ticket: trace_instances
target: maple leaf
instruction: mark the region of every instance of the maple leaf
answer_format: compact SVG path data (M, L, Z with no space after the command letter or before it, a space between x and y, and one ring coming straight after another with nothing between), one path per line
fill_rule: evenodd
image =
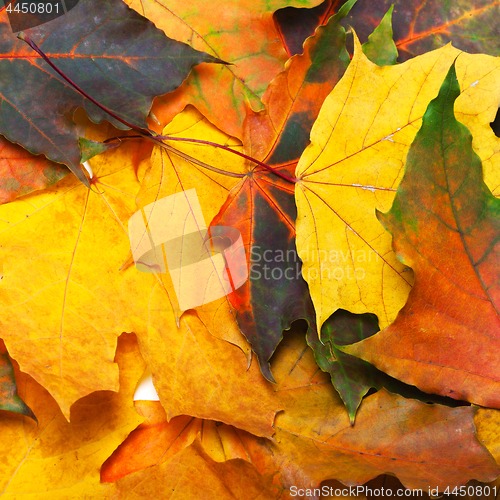
M393 237L393 244L399 259L416 272L416 283L405 305L394 322L382 332L358 344L346 347L345 351L368 360L386 372L425 391L467 400L485 406L498 407L500 382L498 349L496 345L500 338L499 290L500 268L498 264L500 224L500 201L493 196L483 181L481 161L472 148L472 137L468 129L454 118L453 105L461 91L452 65L437 97L429 104L422 125L408 153L404 176L390 212L378 217Z
M248 369L248 363L246 358L237 347L226 341L217 339L206 328L194 312L188 311L181 316L178 329L170 307L165 307L165 293L161 287L156 287L152 292L150 297L147 335L139 336L142 352L152 371L154 384L169 420L178 415L188 415L220 421L248 431L255 435L271 437L274 431L272 427L276 413L282 409L279 403L273 396L272 385L263 378L255 362Z
M31 30L31 36L36 40L42 40L40 47L62 72L103 105L135 126L144 127L154 97L173 90L181 84L193 66L202 62L220 62L211 56L194 50L188 46L167 38L146 19L140 16L118 0L82 0L65 15ZM4 7L0 11L1 71L0 100L2 111L0 118L0 133L12 142L20 144L34 154L44 153L51 160L65 164L88 186L88 181L80 166L80 153L75 125L71 119L79 106L83 107L92 121L98 123L105 119L110 120L119 128L128 128L80 94L22 41L17 39L10 29Z
M181 141L173 143L178 153L157 146L153 151L150 166L145 172L137 198L138 209L169 196L195 188L206 226L215 217L232 186L247 172L244 160L233 153L209 145ZM218 129L204 118L195 108L188 106L184 112L178 115L164 130L168 137L185 139L204 140L210 139L212 143L224 145L238 153L241 149L241 143ZM211 304L205 304L199 308L200 317L214 335L234 343L247 352L246 341L241 342L241 335L232 314L227 314L227 299L223 298ZM170 303L178 320L182 313L169 274L159 275L169 296ZM181 155L188 155L203 164L191 163ZM230 165L230 170L226 170L210 165ZM99 156L94 160L99 162Z
M340 12L341 1L327 0L313 9L300 9L289 7L279 10L273 15L283 43L290 56L302 53L304 40L313 35L316 28L326 23L337 8ZM391 22L393 6L391 6L378 25L374 27L373 33L368 36L369 41L363 44L363 50L371 61L379 65L395 64L398 56L398 52L393 40L392 26Z
M276 392L283 404L285 410L277 416L273 444L261 439L243 440L254 463L258 463L260 471L279 470L282 484L286 488L295 485L302 488L317 488L325 478L335 478L349 485L361 484L373 477L386 472L394 473L407 488L423 488L426 492L429 485L441 488L464 483L470 478L486 481L496 478L500 469L489 453L476 439L473 419L477 409L470 407L450 408L435 404L429 405L382 390L366 398L358 411L355 427L351 426L343 404L331 385L328 375L319 371L314 361L312 350L307 347L300 331L295 331L284 339L273 359L273 372L278 383Z
M372 34L368 36L368 42L362 45L363 51L370 60L379 66L389 65L393 65L397 63L398 55L398 51L393 39L392 20L393 4L389 9L382 19L380 23L374 30Z
M272 366L278 382L274 389L274 397L283 403L284 411L277 416L273 441L254 436L237 428L183 416L167 421L166 414L158 402L136 402L141 414L148 417L123 443L103 466L103 480L115 482L125 495L129 488L142 482L145 496L149 488L158 487L158 480L178 473L177 461L182 459L182 452L194 445L203 456L228 467L242 461L253 464L261 476L251 473L257 485L261 485L262 478L275 476L276 498L288 498L292 484L298 488L317 488L320 482L329 478L337 478L350 485L361 484L383 472L392 471L408 488L446 487L464 483L471 477L490 481L500 471L489 453L475 438L474 418L484 424L480 438L487 441L490 448L495 449L490 437L499 424L488 424L484 416L471 407L449 408L438 405L427 405L382 391L367 398L361 407L355 427L351 427L341 401L335 393L326 375L318 370L311 351L305 343L302 329L294 326L278 348Z
M393 26L394 30L394 40L399 51L401 62L442 46L451 41L456 48L471 53L486 53L494 55L500 54L500 46L496 34L497 28L495 22L499 12L499 6L497 0L466 0L450 7L439 0L422 1L418 0L374 0L369 2L359 2L345 20L343 24L354 28L360 39L366 40L392 5L394 6ZM281 39L289 54L293 55L302 52L302 42L314 33L315 28L323 23L343 4L345 0L327 0L313 9L296 9L292 7L278 11L274 14Z
M67 422L54 400L45 389L24 373L17 373L20 393L37 414L39 423L18 419L2 419L2 461L0 465L0 492L5 499L24 497L30 499L51 498L55 499L82 498L107 498L112 488L100 483L98 471L103 461L143 419L135 410L132 401L135 386L145 366L138 350L137 342L134 335L125 334L119 339L116 359L120 367L120 389L119 393L97 392L79 401L73 406L71 423Z
M224 462L237 458L252 462L242 442L241 436L249 434L232 426L211 420L204 420L188 416L180 416L173 419L169 422L164 409L158 401L135 401L136 410L147 420L140 424L113 453L101 468L101 480L105 482L114 482L123 477L136 471L162 463L179 453L194 442L197 437L205 452L216 462Z
M169 419L183 414L223 421L258 435L271 436L275 413L281 409L270 398L271 393L270 384L263 379L255 363L248 367L249 358L241 353L239 347L247 354L249 349L237 326L226 297L214 301L182 314L170 275L165 273L157 275L159 282L148 291L148 331L137 332L143 354L152 370L154 383ZM184 157L156 146L152 155L150 167L145 173L137 199L138 207L142 208L177 193L183 197L194 188L206 223L216 215L229 189L237 178L191 164ZM238 143L219 130L200 115L194 108L190 107L173 121L164 131L170 137L196 138L200 137L222 144ZM246 171L244 161L228 151L180 141L178 149L212 165L230 165L233 174L239 175L239 170ZM89 161L92 165L99 165L99 156ZM147 275L134 269L134 273Z
M449 8L439 0L431 0L423 3L418 0L377 0L369 2L360 2L345 21L354 28L361 38L366 38L390 6L394 5L393 27L394 31L394 39L400 55L400 61L405 61L412 57L422 54L440 47L450 42L457 48L468 53L487 53L493 55L500 55L500 46L498 42L498 37L493 34L497 31L495 20L499 14L500 6L496 0L466 0Z
M326 23L329 18L342 6L344 0L325 0L318 6L311 8L298 8L289 6L278 10L272 15L281 40L287 52L290 57L302 53L303 49L303 44L307 38L313 35L317 27Z
M420 392L416 387L405 384L398 380L377 369L371 364L354 356L344 353L341 346L354 343L370 337L379 331L377 317L369 313L356 315L344 310L338 310L322 325L321 342L314 328L308 330L306 338L308 344L313 350L316 361L321 369L330 374L332 382L345 404L353 426L356 412L363 398L370 388L380 389L384 388L393 393L408 398L450 406L457 406L465 404L449 398Z
M125 225L135 210L135 196L139 187L133 163L141 149L140 143L130 142L102 155L102 162L93 179L95 190L89 190L73 176L68 176L50 188L30 194L0 206L0 244L3 254L3 278L0 282L0 317L3 338L11 356L18 362L22 371L31 375L49 391L61 407L64 415L69 418L71 405L80 398L97 390L116 390L118 386L118 370L113 361L117 338L123 331L139 331L146 328L147 312L147 296L156 281L150 276L141 274L139 282L135 269L118 272L131 249ZM130 304L130 293L138 297Z
M264 92L271 73L280 71L284 59L281 45L265 62L264 49L254 57L243 86L236 78L239 67L202 66L190 80L201 86L184 96L187 86L164 99L173 106L162 119L188 101L201 108L223 130L234 130L244 143L223 132L190 105L161 132L169 137L151 153L151 142L128 142L115 149L118 131L90 125L85 140L88 156L106 150L89 160L93 173L90 192L70 176L51 187L0 206L0 239L5 277L0 282L0 320L7 347L15 359L53 394L64 415L46 392L25 373L18 375L21 396L41 415L41 429L19 415L8 414L3 496L126 498L205 498L291 498L291 486L316 487L331 476L354 485L385 472L397 475L407 487L463 485L468 479L491 480L499 473L497 411L427 405L413 399L417 391L403 393L409 400L381 389L360 404L355 427L351 426L356 408L368 386L389 386L363 378L377 370L356 358L349 358L359 373L336 384L349 409L349 414L330 383L330 375L319 370L301 332L288 334L269 365L269 358L293 319L304 318L310 323L307 337L323 370L350 367L339 347L353 332L337 332L347 321L323 320L338 307L380 314L382 326L390 322L406 298L414 275L395 259L388 236L373 213L389 209L402 174L402 165L426 108L455 56L462 92L457 102L457 117L473 131L473 146L484 161L485 183L500 196L499 143L489 126L496 112L500 90L499 63L491 57L466 55L449 46L399 66L381 68L368 62L357 43L352 65L337 85L349 62L339 21L355 2L351 0L304 45L304 55L291 59ZM311 261L307 238L317 239L316 257L335 255L347 278L349 265L360 264L357 241L369 241L379 262L371 268L371 282L313 288L317 324L307 285L301 277L269 287L265 280L252 280L228 296L194 307L181 307L172 273L139 272L147 261L133 263L133 236L126 222L139 213L150 235L147 207L170 196L189 201L193 188L214 247L222 248L225 224L242 235L250 267L254 247L305 257L305 276L316 270L321 277L326 266ZM209 43L235 63L236 52L244 59L254 47L245 36L233 43L234 32L215 33L227 19L215 19L213 5L169 3L180 16L170 29L183 25L193 45ZM134 330L161 402L135 405L148 420L142 426L131 405L132 385L145 366L130 335L120 339L118 353L127 343L131 355L112 364L118 334ZM271 20L271 11L280 3L236 7L240 23L248 21L242 13L250 10L257 42L267 44L276 33ZM378 64L395 62L388 16L364 48ZM336 84L313 130L313 143L294 171L322 102ZM299 250L294 244L294 189L299 203ZM261 371L277 384L264 380L234 317L258 354ZM313 205L320 195L329 202L326 212ZM201 274L189 286L205 293ZM221 78L210 83L202 78L215 70ZM99 484L98 468L107 456L100 477L114 484ZM227 8L229 28L236 26L233 13ZM112 396L102 390L117 390L119 373L121 392ZM149 15L159 25L165 20L151 11ZM385 57L384 44L392 46L390 58ZM143 127L147 112L136 114ZM242 106L247 97L256 111ZM392 282L388 262L396 269ZM315 328L322 326L321 342Z
M223 500L252 500L256 499L269 500L275 500L276 496L272 483L272 477L268 474L260 474L254 465L242 459L236 459L220 463L215 462L206 452L197 439L181 452L164 462L146 469L127 476L114 483L120 493L116 498L120 500L137 500L159 496L165 499L175 498L183 500L216 498Z
M311 7L318 4L321 0L275 0L271 2L251 0L234 2L230 0L219 2L216 10L208 0L198 0L194 2L174 1L126 0L127 4L152 21L170 37L190 44L193 48L207 52L233 65L217 68L203 65L193 71L185 83L175 92L156 100L152 111L163 125L169 122L189 104L194 104L198 110L220 129L235 137L241 138L243 133L242 126L246 113L248 101L253 109L262 111L263 105L260 100L270 82L283 68L287 55L278 38L272 15L274 10L287 5Z
M252 355L251 346L246 339L241 333L236 321L234 312L229 305L225 297L203 305L196 308L197 315L210 333L217 338L228 342L238 346L245 355L247 359L248 367L250 366Z
M194 441L202 428L204 421L190 416L182 416L176 417L169 422L164 409L158 401L135 401L136 411L147 419L130 433L125 440L102 465L100 473L102 482L112 483L125 476L139 470L147 468L166 460L180 452Z
M272 381L268 361L282 337L281 330L289 328L292 321L303 317L313 326L315 319L307 287L300 273L301 265L295 250L295 231L293 221L297 216L290 186L280 179L273 179L264 169L257 167L250 177L244 179L234 187L222 209L212 223L237 227L244 236L244 246L248 249L250 280L228 297L235 309L239 326L257 353L263 374ZM306 41L303 55L292 58L285 69L270 85L263 98L267 108L267 113L250 113L245 123L244 138L246 152L291 176L300 155L309 141L309 131L322 101L344 72L349 60L344 46L346 34L339 24L356 2L352 1L346 3L325 27L320 27L315 35ZM386 60L388 47L386 22L384 35L374 34L376 38L369 49L374 57ZM274 228L273 233L266 230L270 226Z
M268 110L264 113L250 112L245 123L245 153L274 166L270 169L246 163L244 158L210 146L214 144L232 144L234 140L207 123L199 113L191 109L179 116L162 131L167 142L180 151L216 168L190 163L173 152L157 147L152 158L152 165L142 184L139 203L143 207L168 195L195 188L206 222L215 227L219 225L237 228L242 236L251 280L229 295L229 302L236 312L239 326L257 354L262 372L269 380L273 379L267 363L282 336L282 331L298 318L306 318L314 325L314 315L306 284L300 275L300 264L295 252L294 231L295 208L293 196L293 179L289 177L303 149L308 144L308 133L320 109L322 97L326 97L347 67L349 59L344 47L345 33L339 23L356 0L352 0L305 44L305 54L291 59L286 68L270 85L263 98ZM273 275L255 278L252 274L258 264L251 261L256 252L267 257L270 251L273 256ZM180 137L186 139L198 139L202 144L169 141L168 138ZM270 224L275 229L272 233L267 230ZM294 253L293 263L287 260ZM280 260L279 254L287 257Z
M382 329L393 321L405 302L413 281L411 272L399 261L392 250L390 237L375 217L375 209L386 211L390 208L402 173L402 165L428 103L436 94L450 64L458 55L457 72L463 91L456 104L457 115L472 131L478 154L485 159L485 182L498 190L498 170L495 166L499 144L489 125L495 116L498 105L498 81L499 61L491 56L465 54L449 46L412 59L400 65L377 67L364 56L357 38L354 57L344 76L326 100L311 133L311 143L302 156L296 170L299 181L296 186L298 254L303 261L303 275L308 283L315 308L319 328L334 311L340 308L359 314L370 312L377 315Z
M345 32L339 23L356 1L350 1L306 42L303 55L290 59L285 70L270 85L263 97L267 113L249 113L244 129L245 152L260 161L264 161L285 178L274 175L258 165L233 188L212 225L224 225L239 228L247 253L249 280L228 297L235 310L239 326L258 357L262 373L269 380L274 381L268 362L282 337L282 331L289 328L293 321L300 318L307 319L312 326L316 322L307 286L300 273L300 262L296 252L294 223L296 212L293 195L293 171L300 155L309 141L309 131L319 111L322 102L342 75L349 62L345 46Z

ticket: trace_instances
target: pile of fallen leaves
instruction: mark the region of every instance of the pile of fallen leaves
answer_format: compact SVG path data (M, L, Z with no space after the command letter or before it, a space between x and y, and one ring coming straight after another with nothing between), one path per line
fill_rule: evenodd
M500 467L500 142L493 130L500 99L500 5L494 0L439 1L333 0L223 0L216 5L206 0L79 0L64 16L13 34L7 10L19 2L7 2L0 10L0 339L0 464L0 497L7 499L258 499L319 498L321 482L334 479L353 487L384 474L397 477L405 488L470 497L498 496ZM181 200L195 219L213 230L211 242L242 243L245 257L240 268L226 267L232 288L218 298L183 307L175 281L179 269L146 268L136 259L130 222L136 213L152 239L148 214L165 199ZM151 373L158 401L133 400L137 385ZM203 275L185 285L204 293ZM155 243L164 250L169 234Z

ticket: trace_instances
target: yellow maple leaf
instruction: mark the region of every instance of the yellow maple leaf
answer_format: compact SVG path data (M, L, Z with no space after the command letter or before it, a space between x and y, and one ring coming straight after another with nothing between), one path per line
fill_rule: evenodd
M249 169L246 160L225 150L208 145L186 142L164 141L175 149L220 170L210 170L187 160L176 154L156 146L151 157L151 167L145 174L137 200L140 207L166 196L195 188L207 224L215 217L226 199L230 190ZM236 151L242 151L241 142L225 133L212 124L198 111L193 106L189 106L180 114L162 131L165 136L208 141L230 147Z
M254 363L249 367L250 347L240 332L225 296L181 315L175 291L169 283L169 273L151 273L141 272L133 266L126 270L128 279L123 286L137 286L143 302L139 301L147 322L147 328L135 328L143 355L153 374L154 383L169 420L181 414L221 421L261 436L272 436L274 416L281 407L268 382L261 376L258 366ZM168 197L195 189L207 226L217 213L227 196L228 191L248 169L243 159L229 152L210 146L170 141L178 150L210 165L228 166L228 174L235 173L236 177L208 169L189 162L174 152L156 146L146 171L140 171L142 182L138 193L136 210L158 202ZM240 149L241 144L212 125L195 109L191 107L176 118L163 132L168 135L208 140ZM90 160L93 170L99 172L115 161L113 151ZM137 310L138 304L132 304L130 311Z
M249 167L244 159L224 150L205 145L186 142L165 141L176 149L209 165L217 167L220 171L211 170L190 162L176 154L156 146L151 157L151 165L145 173L137 199L138 207L143 207L163 198L184 191L195 189L207 226L212 221L224 203L230 191L248 171ZM214 143L229 146L236 151L242 151L242 145L238 140L226 134L213 125L194 108L189 106L162 131L166 136L209 141ZM239 346L246 354L250 363L250 346L242 335L231 311L226 297L197 307L197 313L210 332L217 337ZM172 305L177 315L181 313L173 290L167 276L161 275L162 280L171 298ZM230 175L224 173L225 167Z
M132 164L137 143L130 142L109 155L103 155L101 167L94 170L93 190L87 189L72 175L48 189L28 195L0 207L0 245L3 251L4 276L0 283L0 319L3 337L12 357L19 362L21 370L31 375L56 399L65 416L69 418L71 405L80 398L97 390L118 390L118 367L113 362L117 338L124 331L138 331L145 326L147 315L147 293L156 281L150 276L142 275L139 281L134 269L119 271L130 250L130 242L125 228L128 220L135 210L135 195L140 187ZM129 300L133 292L135 301Z
M399 262L391 246L391 237L377 220L374 211L388 212L403 174L406 154L421 124L421 119L431 99L435 97L450 65L456 58L457 72L462 92L456 103L456 115L471 131L474 137L473 147L484 160L485 181L500 194L500 175L497 168L500 143L489 126L497 111L500 88L500 60L491 56L466 54L448 45L395 66L378 67L366 58L355 36L355 55L344 76L325 101L311 133L311 144L304 152L295 171L299 180L296 190L297 213L297 251L303 262L303 274L308 284L317 314L318 329L339 307L355 313L373 312L378 316L381 329L392 322L405 302L413 281L413 273Z
M152 292L149 298L149 316L147 336L139 336L142 352L153 374L153 380L161 402L167 413L168 419L184 414L201 418L217 420L240 428L259 436L271 437L274 431L273 424L276 413L282 409L280 401L276 398L271 384L263 378L255 359L247 371L248 361L239 348L224 340L220 340L210 333L194 311L187 311L181 316L179 328L177 328L173 312L169 306L165 307L165 293L159 285Z
M71 423L67 422L51 395L28 375L19 372L17 379L20 392L37 414L39 425L24 418L2 419L2 429L1 454L3 458L0 464L0 496L6 499L23 498L35 500L90 498L106 499L115 489L110 485L101 484L99 470L104 461L124 439L144 419L135 410L132 399L137 382L145 365L140 355L135 335L125 334L118 340L117 361L120 368L120 393L97 392L73 404Z

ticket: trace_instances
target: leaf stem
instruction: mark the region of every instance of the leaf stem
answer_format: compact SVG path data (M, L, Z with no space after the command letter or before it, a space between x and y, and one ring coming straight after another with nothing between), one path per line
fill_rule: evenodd
M248 175L247 174L231 172L216 168L184 153L163 142L155 137L147 137L145 138L155 143L161 147L169 151L174 153L183 158L187 161L198 165L202 167L220 174L229 176L233 177L242 178ZM236 153L235 151L232 152Z
M250 156L240 152L234 150L226 146L208 141L186 138L175 137L169 136L156 136L157 139L176 141L196 143L197 144L207 145L225 150L248 160L262 167L287 181L291 183L296 183L297 179L293 178L266 164Z
M159 136L146 129L133 125L102 105L83 90L59 69L39 47L24 32L20 32L17 37L25 42L47 62L50 66L56 72L78 92L106 113L127 127L137 132L141 138L144 138L153 142L167 150L175 153L183 158L187 161L221 174L240 178L244 177L248 174L240 174L222 170L207 164L188 155L164 143L163 140L187 142L198 144L207 145L225 150L248 160L285 180L286 181L295 184L297 180L262 162L252 157L234 150L226 146L216 143L208 141L193 139L168 136ZM128 136L128 138L134 138L134 136ZM109 142L113 139L109 139L105 142Z
M20 32L17 37L25 42L47 62L50 66L53 69L82 95L105 112L121 123L143 135L152 135L149 131L136 126L126 121L110 110L106 108L88 94L82 89L60 70L32 40L24 32Z
M181 138L169 136L153 136L145 138L151 140L153 139L166 140L188 142L198 144L207 145L222 149L229 152L244 158L262 167L289 182L294 184L297 183L297 179L293 178L266 164L250 156L232 149L226 146L208 141L186 138ZM243 177L248 174L237 174L221 170L203 163L185 154L180 152L174 148L169 147L168 149L175 152L186 159L189 158L189 161L195 160L195 163L201 164L211 170L228 175L238 177ZM144 138L143 134L135 136L131 135L129 136L122 136L110 138L104 141L105 143L117 140L140 138ZM162 141L160 144L166 146Z

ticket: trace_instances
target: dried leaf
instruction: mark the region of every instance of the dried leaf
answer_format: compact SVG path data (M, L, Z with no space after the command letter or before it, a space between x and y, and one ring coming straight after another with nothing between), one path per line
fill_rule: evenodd
M216 10L208 0L189 2L178 0L126 0L127 4L152 21L170 37L189 44L195 49L204 51L233 65L222 67L210 67L205 65L195 69L183 86L174 93L157 100L153 109L155 116L164 124L168 123L189 104L194 104L203 115L220 129L233 136L241 138L243 121L246 115L247 100L255 111L263 109L260 99L270 82L283 68L287 55L279 41L272 17L273 11L284 6L315 6L321 0L276 0L268 2L262 0L230 1L219 2Z
M449 406L459 406L467 404L447 397L443 397L425 393L410 385L405 384L398 380L377 369L373 365L346 353L341 350L344 345L354 343L374 335L379 331L377 317L369 313L356 315L344 310L338 310L323 324L321 342L318 337L315 329L309 329L307 336L307 343L313 350L316 361L323 371L330 373L332 382L345 404L353 426L356 412L363 397L371 388L384 389L407 398Z
M390 238L375 216L375 209L385 212L389 209L402 174L402 165L428 103L436 94L450 64L458 55L457 72L463 91L456 104L457 115L472 131L478 154L485 159L485 182L494 189L499 185L499 169L495 166L498 159L499 142L488 125L498 106L499 78L500 62L494 57L464 54L448 46L395 66L379 67L368 61L356 40L356 53L344 76L326 100L311 135L312 144L304 151L295 173L300 179L296 191L298 211L297 226L297 248L303 263L303 275L309 285L317 316L318 328L339 307L358 314L367 312L376 313L382 329L392 321L405 302L413 281L411 272L399 262L391 248Z
M156 282L152 276L131 269L119 272L130 251L130 242L125 228L128 220L135 211L135 195L139 188L133 164L138 144L131 141L117 149L99 156L101 163L94 166L93 190L88 189L71 175L49 188L0 206L0 243L3 253L3 278L0 283L0 319L3 337L10 354L19 364L22 371L29 374L48 390L61 407L64 415L69 418L71 405L80 398L97 390L118 390L118 371L113 359L118 335L124 331L139 331L146 328L148 294Z
M439 405L428 405L412 399L406 399L383 390L366 398L358 411L355 427L351 426L343 404L331 385L328 375L319 371L314 361L312 351L308 348L299 332L285 338L273 359L273 372L278 383L277 391L285 410L276 417L274 443L263 440L243 440L253 461L261 471L279 471L282 487L315 488L326 478L335 478L347 485L358 485L383 473L395 474L407 488L421 488L427 491L429 486L443 488L464 484L471 478L489 482L498 476L500 469L493 458L475 437L474 416L477 409L472 407L449 408Z
M139 338L143 354L153 374L153 382L169 419L179 415L190 415L196 417L221 421L260 436L271 437L274 431L272 427L276 413L283 408L275 397L271 384L262 377L257 365L254 361L247 372L248 363L246 358L237 347L210 334L194 312L190 311L184 313L177 328L172 310L162 287L158 286L151 293L149 300L149 323L147 337L143 336Z
M243 237L250 269L254 250L261 254L288 255L295 253L293 220L295 215L292 193L293 185L258 167L254 170L241 159L224 151L200 145L171 141L176 148L210 165L217 165L217 172L204 169L158 147L153 157L152 167L146 176L140 197L140 205L144 206L167 195L195 188L207 223L212 219L212 225L224 225L238 228ZM270 86L264 97L269 109L268 113L250 114L246 122L246 133L249 153L272 164L280 164L279 169L284 173L291 170L308 141L308 131L319 109L322 96L326 96L343 72L348 63L348 57L344 47L344 30L339 25L339 21L348 11L352 1L306 45L306 55L292 59L286 69ZM266 276L252 283L252 279L229 298L237 313L240 327L258 355L262 371L268 379L273 380L268 368L268 360L280 339L283 328L288 328L293 320L304 316L314 323L306 285L301 277L299 260L296 256L293 263L276 257L272 277ZM177 118L164 130L164 134L227 144L230 139L212 126L192 109ZM271 288L266 286L271 279L282 284ZM275 296L271 301L268 294L271 289L275 291ZM233 176L244 177L238 184ZM273 233L266 230L270 226L274 228ZM224 205L227 193L233 188ZM267 314L271 306L273 315ZM219 214L213 219L222 204Z
M187 76L193 66L202 62L217 62L212 56L198 52L185 45L169 39L150 22L140 16L118 0L82 0L65 15L30 30L30 36L61 71L100 103L135 126L145 127L153 98L177 88ZM42 153L55 162L66 164L81 181L88 185L88 181L81 169L76 126L72 120L77 107L83 107L92 121L97 122L107 119L119 128L127 128L81 95L57 74L27 45L13 34L9 27L6 11L0 13L0 71L2 78L0 89L0 104L2 108L0 131L9 141L20 144L34 154ZM126 81L127 85L116 85L117 81Z
M500 435L499 431L500 427L500 414L499 410L491 409L479 408L474 419L475 424L479 441L485 446L498 463L500 462Z
M332 382L346 406L351 424L354 424L355 416L362 399L370 388L379 386L376 380L380 372L367 362L338 350L337 345L350 344L369 337L379 331L377 317L372 314L355 315L343 310L338 310L323 324L321 336L321 342L315 330L309 329L307 336L307 343L313 350L316 362L323 371L330 373Z
M122 443L104 463L101 469L101 482L111 483L134 472L147 468L169 459L193 443L201 427L202 420L187 416L179 416L168 422L164 410L158 402L148 402L157 403L158 413L163 412L164 419L160 421L147 421L141 424L127 436L126 440Z
M216 462L220 463L237 458L250 461L250 457L243 445L241 436L249 436L246 432L219 422L204 420L186 416L180 416L168 421L165 411L158 401L136 401L136 408L147 420L139 425L106 461L101 469L101 480L105 482L113 482L132 473L167 461L193 443L198 436L204 451Z
M214 498L222 500L272 500L276 498L270 474L260 474L252 464L240 459L236 459L221 463L215 462L203 449L200 443L196 441L177 455L165 462L127 476L115 483L120 494L116 496L116 500L140 500L158 497L167 500L175 498L181 500L210 500Z
M79 401L73 406L71 423L67 422L53 398L29 376L22 373L17 376L21 395L35 411L39 420L38 426L29 420L3 419L1 451L3 459L0 465L0 489L5 499L23 498L37 500L80 498L93 498L106 499L112 490L109 485L100 484L99 469L104 460L143 419L136 412L132 402L133 392L144 366L137 347L137 342L134 335L124 334L118 343L117 360L120 367L120 393L98 392Z
M288 176L288 181L258 166L234 187L212 224L230 225L239 229L247 252L249 280L228 297L235 310L239 326L257 354L262 372L267 379L273 381L268 361L282 337L282 331L289 328L294 320L303 318L315 326L315 319L307 285L301 275L301 264L296 252L294 223L296 216L294 198L293 171L300 155L309 142L309 133L323 100L341 77L350 61L345 48L345 31L339 24L356 0L351 0L304 44L304 55L292 57L283 72L271 83L263 97L268 112L249 113L245 122L245 152L255 158L266 162L283 175Z
M245 174L248 170L243 159L225 150L212 147L206 144L200 144L185 142L165 141L181 152L216 167L217 171L210 170L188 161L176 154L156 146L151 157L151 165L145 173L137 199L138 207L142 208L163 198L194 188L201 207L206 227L213 220L227 196L231 188L236 184L239 177ZM164 130L164 134L173 137L208 141L227 146L236 151L242 151L239 141L222 132L209 122L193 107L189 106L185 111L177 116ZM197 308L200 318L214 336L224 339L238 346L248 355L248 345L240 332L226 297L201 306ZM160 274L161 278L178 321L181 311L171 281L166 274ZM224 175L226 165L228 175Z
M110 461L118 480L117 485L123 495L138 486L137 498L146 498L151 488L162 488L161 480L169 484L170 477L186 477L173 489L194 488L199 484L179 464L193 446L207 463L219 462L218 475L223 468L242 467L241 461L248 462L246 471L259 487L264 477L273 478L275 498L289 498L291 485L297 488L318 488L322 481L329 478L337 478L349 485L363 484L369 479L385 472L396 474L406 487L424 489L459 485L474 477L480 480L491 480L500 472L499 468L487 450L476 440L473 419L477 409L469 407L449 408L438 405L427 405L382 391L367 398L360 407L355 427L351 427L342 403L331 386L328 375L318 370L311 351L305 344L302 332L292 327L273 359L273 371L278 381L275 394L283 403L284 411L277 416L273 442L215 422L197 422L187 417L179 417L166 424L166 416L156 401L142 406L144 416L149 415L149 424L129 437ZM204 429L198 442L191 437L200 429L200 423ZM204 498L201 493L191 490L195 498ZM141 465L140 456L144 451L146 460ZM133 473L134 467L147 469ZM261 476L255 475L254 465ZM230 488L237 484L232 480Z
M393 245L399 259L415 270L416 282L405 306L400 312L395 322L383 331L369 339L344 349L348 353L362 357L384 371L427 392L432 392L490 407L499 407L500 374L498 370L500 363L498 343L500 339L500 295L499 291L500 269L498 257L500 253L500 201L494 197L484 183L480 158L474 153L470 131L455 119L453 110L454 102L460 94L460 88L453 65L437 97L429 104L422 125L408 153L404 176L391 209L387 214L379 214L379 219L393 236Z
M325 0L319 5L313 8L303 8L287 7L276 11L273 16L280 38L290 57L297 54L301 54L303 50L303 44L307 38L313 35L317 27L326 23L331 16L342 6L344 0Z

